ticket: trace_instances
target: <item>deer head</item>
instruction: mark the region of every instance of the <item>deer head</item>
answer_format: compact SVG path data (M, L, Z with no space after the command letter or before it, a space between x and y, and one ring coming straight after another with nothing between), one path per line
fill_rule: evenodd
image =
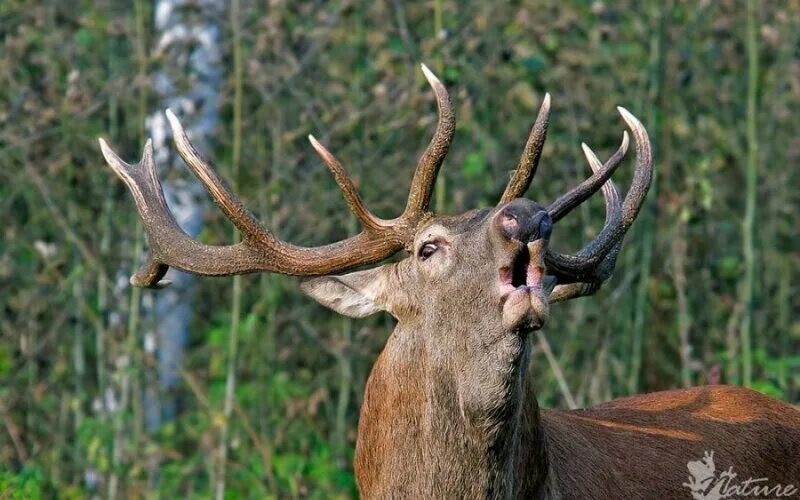
M192 145L174 114L167 112L179 154L244 238L237 245L209 246L193 240L180 229L168 209L156 173L151 143L147 142L141 162L136 167L126 164L100 139L105 159L131 191L151 245L148 260L130 280L135 286L161 287L168 265L194 274L219 276L262 271L313 277L302 284L303 291L325 305L347 316L362 317L382 310L391 313L399 323L371 374L359 429L357 469L362 493L376 490L383 469L415 455L422 470L439 472L439 479L429 478L428 487L441 480L442 471L450 466L430 453L456 453L447 464L465 460L459 435L473 436L478 448L503 449L495 445L516 431L503 424L517 409L527 352L526 334L546 324L550 304L594 293L611 274L624 235L639 211L651 181L651 155L647 134L639 121L622 107L618 109L632 134L637 158L632 186L623 200L610 177L625 157L629 141L625 132L618 150L604 165L586 145L582 147L594 174L547 206L522 198L536 172L548 126L550 98L546 96L517 166L497 206L453 216L432 215L428 208L436 177L454 135L455 119L450 99L441 82L423 65L422 69L435 94L439 117L434 136L418 163L404 212L396 219L382 220L369 212L337 159L310 135L310 142L333 174L349 206L362 225L362 232L348 239L320 247L306 248L279 241L236 199ZM575 255L558 253L549 246L553 225L601 188L605 199L606 221L598 236ZM398 262L339 276L330 274L381 261L405 248L409 256ZM425 442L410 438L412 427L423 421L433 422ZM394 473L397 488L423 479ZM403 439L384 435L389 428L407 433ZM477 462L461 468L477 474L481 467ZM398 453L385 452L386 445L398 449Z

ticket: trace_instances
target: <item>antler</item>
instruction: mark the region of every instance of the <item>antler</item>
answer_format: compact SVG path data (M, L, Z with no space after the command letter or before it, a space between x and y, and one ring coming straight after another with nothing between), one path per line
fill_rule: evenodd
M626 109L619 107L619 111L632 132L637 158L633 180L624 200L620 203L620 194L612 181L606 180L625 156L628 143L626 134L619 149L603 166L588 146L583 145L584 152L594 173L589 179L565 195L559 198L546 208L555 222L596 191L595 185L601 181L606 207L606 220L603 228L597 237L576 254L568 255L549 250L545 257L548 273L555 276L559 284L551 294L550 301L555 302L594 293L611 274L625 234L637 216L649 189L652 178L652 167L651 148L647 132L639 121Z
M400 217L385 221L367 210L352 182L336 158L310 135L309 140L333 174L348 205L364 227L359 234L342 241L318 247L300 247L281 241L261 225L254 215L233 195L207 161L201 157L189 140L179 121L171 111L167 112L178 153L204 186L219 207L243 235L242 242L232 245L212 246L196 242L180 228L166 204L153 157L152 141L147 140L142 159L138 165L128 165L100 138L100 146L106 161L129 188L148 236L150 251L147 260L130 279L134 286L159 288L170 284L161 280L170 266L199 275L219 276L257 272L271 272L301 276L323 275L377 262L394 254L410 241L419 223L429 218L428 207L438 171L446 155L455 131L455 115L446 89L427 67L422 64L422 70L436 97L438 112L438 122L433 138L419 161L412 181L406 209Z

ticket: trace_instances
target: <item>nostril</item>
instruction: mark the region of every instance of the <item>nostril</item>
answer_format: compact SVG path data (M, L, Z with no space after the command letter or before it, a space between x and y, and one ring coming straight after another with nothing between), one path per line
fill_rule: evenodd
M519 225L516 216L512 214L507 211L504 211L500 220L500 224L504 230L510 234L514 234L518 231Z

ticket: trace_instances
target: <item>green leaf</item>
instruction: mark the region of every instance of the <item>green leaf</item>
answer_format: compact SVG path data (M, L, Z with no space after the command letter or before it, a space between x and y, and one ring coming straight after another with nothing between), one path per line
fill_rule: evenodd
M84 48L92 47L95 43L95 38L91 31L86 29L82 29L77 31L75 35L75 39L78 44Z
M775 385L768 381L754 381L751 386L752 389L757 391L768 396L776 398L784 398L783 392Z
M470 153L466 158L462 167L464 175L467 179L476 180L486 175L488 169L484 157L479 153Z

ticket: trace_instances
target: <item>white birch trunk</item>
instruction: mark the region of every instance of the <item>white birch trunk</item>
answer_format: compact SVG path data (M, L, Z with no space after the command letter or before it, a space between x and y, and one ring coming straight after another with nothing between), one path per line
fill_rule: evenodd
M156 162L161 167L160 176L168 204L181 227L194 238L200 233L207 204L202 187L193 179L186 181L186 175L176 176L176 169L186 173L186 168L175 153L170 129L163 111L168 107L179 116L195 146L204 154L209 151L218 123L219 94L224 74L222 66L222 21L226 8L224 0L155 0L155 53L158 69L154 76L154 94L158 96L158 107L148 118L147 126L154 145ZM167 276L174 284L166 289L145 294L142 307L145 351L155 356L158 362L158 381L150 375L145 393L145 416L148 431L155 431L165 422L173 419L178 409L176 389L179 385L185 347L189 333L195 284L195 279L190 275L171 269Z

